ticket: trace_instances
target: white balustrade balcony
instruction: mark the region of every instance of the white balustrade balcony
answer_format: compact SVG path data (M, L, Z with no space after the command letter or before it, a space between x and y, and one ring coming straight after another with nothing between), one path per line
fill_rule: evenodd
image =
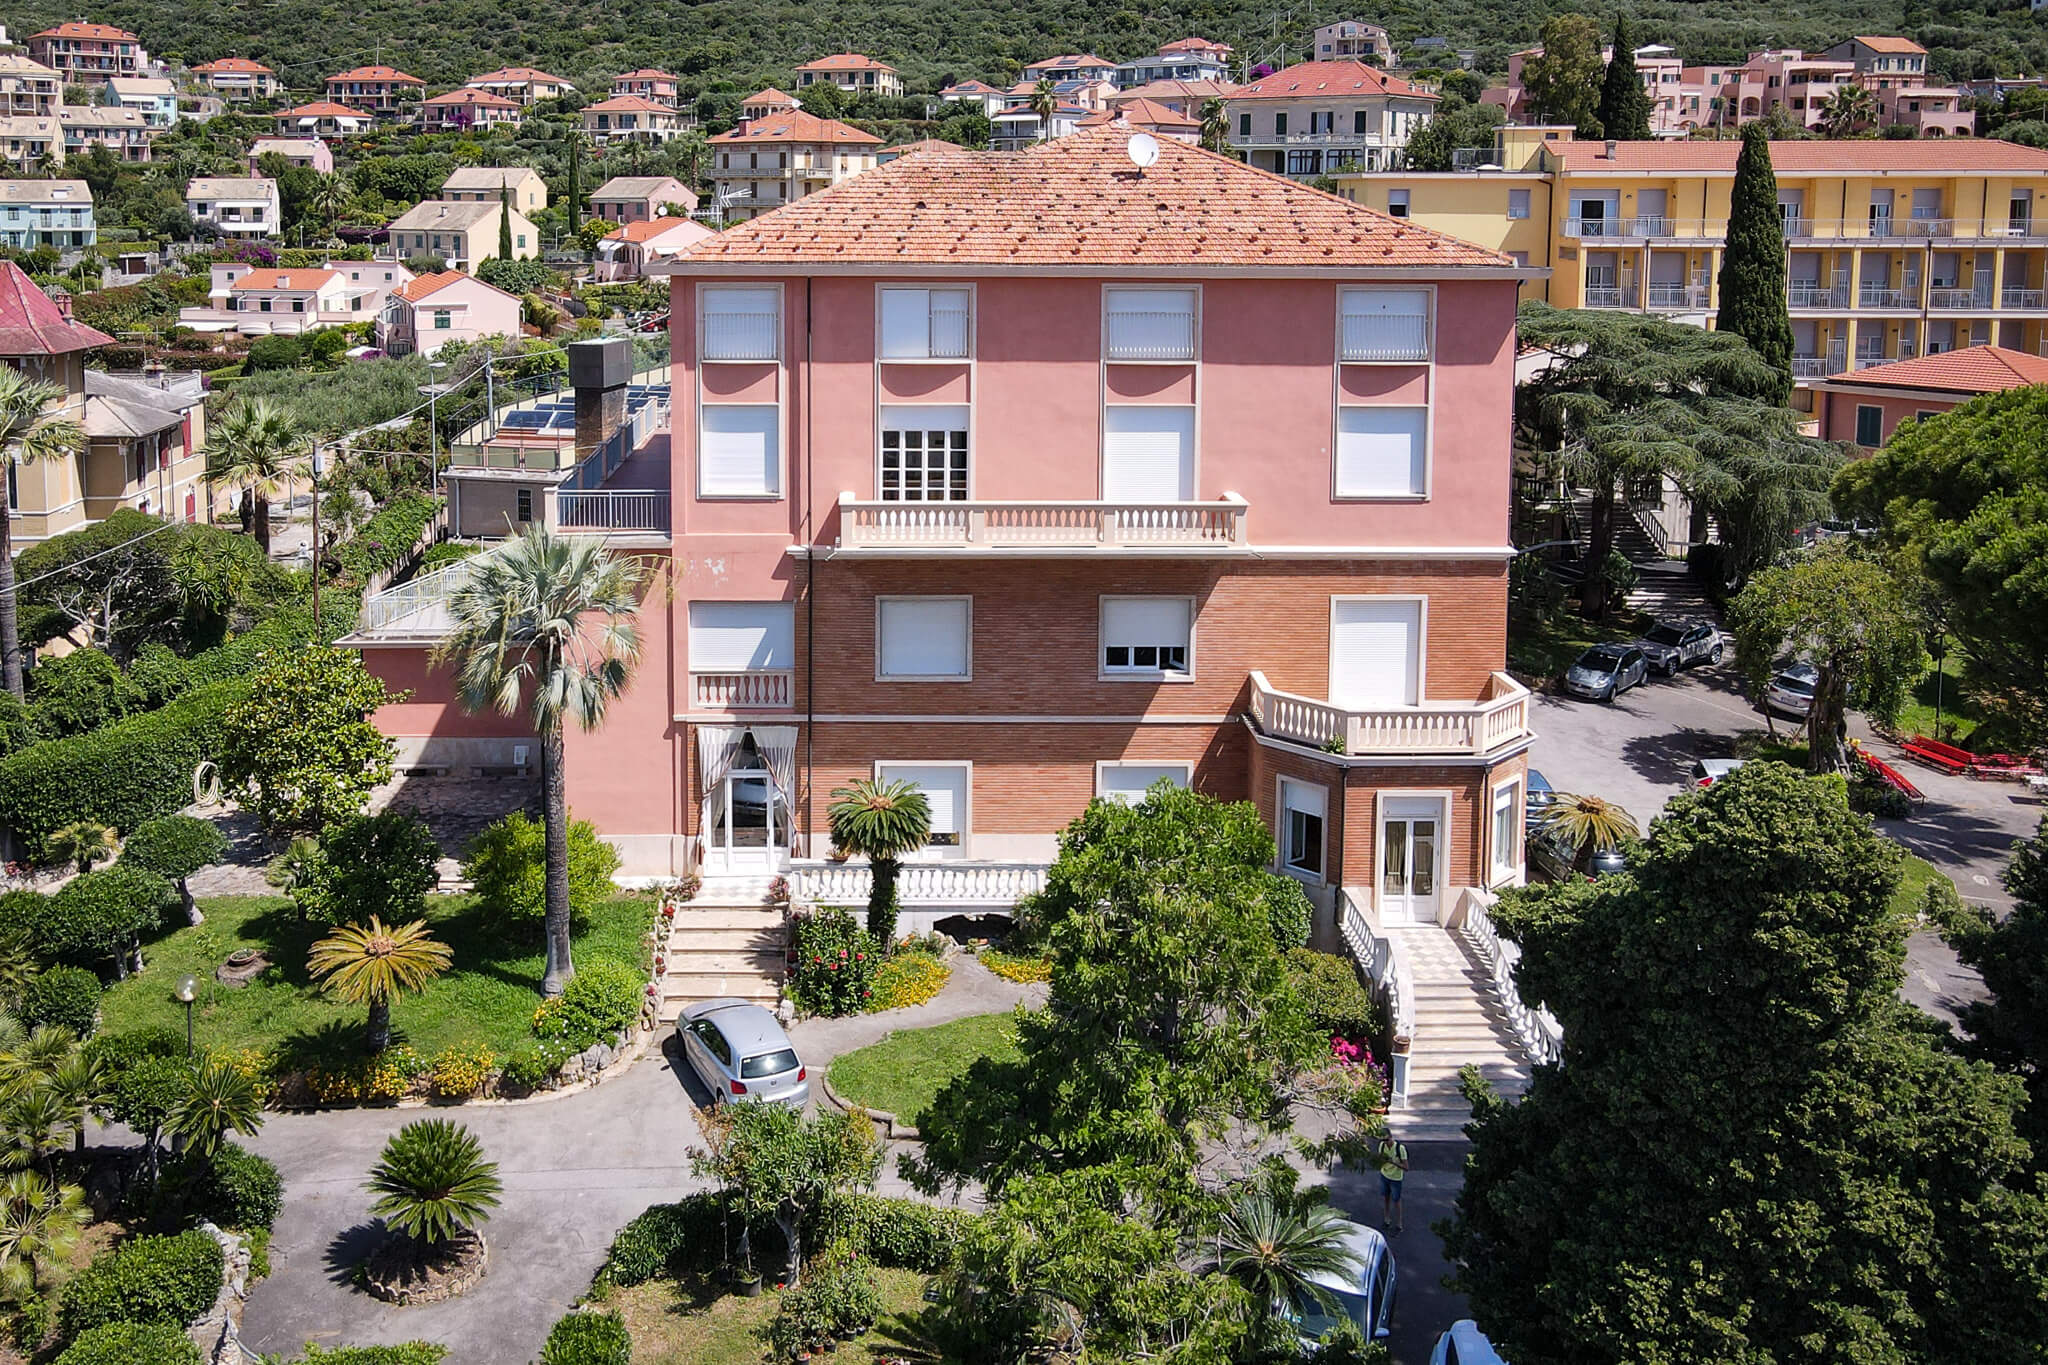
M721 711L764 710L787 710L792 707L794 696L794 671L786 669L769 669L726 672L694 672L690 674L692 708L698 710Z
M1047 866L1039 863L962 861L907 862L900 865L897 883L898 902L904 906L971 906L1010 907L1022 898L1045 888ZM841 906L866 905L872 885L872 870L866 863L795 860L789 870L793 901L818 905Z
M1247 502L1233 493L1215 501L1136 502L1118 501L865 501L843 491L839 498L840 522L839 545L842 550L917 553L947 551L1033 552L1084 551L1240 552L1245 550Z
M1485 700L1467 703L1424 703L1413 706L1350 708L1274 689L1261 671L1250 674L1252 719L1266 735L1347 756L1392 755L1485 755L1528 734L1529 692L1505 673L1493 673Z

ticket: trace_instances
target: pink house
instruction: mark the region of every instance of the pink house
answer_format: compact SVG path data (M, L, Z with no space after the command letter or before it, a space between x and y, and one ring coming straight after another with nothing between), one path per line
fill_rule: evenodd
M672 339L667 426L614 471L608 456L524 509L567 530L607 534L647 564L638 675L597 732L568 737L569 803L622 848L628 873L790 874L803 898L847 898L864 870L825 862L828 793L855 777L915 782L931 800L933 832L904 883L911 924L970 906L1001 907L1042 878L1059 830L1096 797L1123 801L1161 781L1256 802L1279 842L1278 865L1319 901L1392 924L1453 919L1466 892L1520 879L1529 698L1504 672L1516 265L1501 256L1169 140L1142 172L1127 158L1128 129L1103 127L1017 153L917 152L704 240L670 262ZM379 717L410 762L442 767L526 748L516 724L461 713L428 656L438 621L418 590L404 602L370 601L356 643L379 674L417 694ZM616 363L575 360L577 430L615 388L632 411L621 342Z
M517 337L521 335L521 299L458 271L452 270L418 277L389 292L378 322L378 345L389 353L434 352L450 342L468 343L490 336Z
M1853 443L1867 451L1886 445L1902 421L1937 416L1980 396L2048 382L2048 358L2003 347L1982 344L1836 374L1812 385L1821 439Z

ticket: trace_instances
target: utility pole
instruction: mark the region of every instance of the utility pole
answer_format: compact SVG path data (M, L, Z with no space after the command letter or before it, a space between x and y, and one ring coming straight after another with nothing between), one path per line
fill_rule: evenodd
M313 492L312 497L312 552L311 559L313 624L316 644L325 645L324 628L321 613L320 594L322 573L321 494L320 483L324 463L322 447L316 442L312 451L310 465Z

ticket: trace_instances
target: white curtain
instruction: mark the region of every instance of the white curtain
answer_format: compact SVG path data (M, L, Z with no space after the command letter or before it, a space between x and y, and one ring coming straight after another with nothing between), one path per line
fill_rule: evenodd
M783 802L785 831L792 856L803 856L805 832L797 827L794 812L796 801L796 756L798 729L793 726L758 726L752 728L755 744L769 770L776 790Z
M699 725L696 732L700 781L700 819L697 851L700 867L710 842L715 801L742 748L746 731L744 727L717 727Z

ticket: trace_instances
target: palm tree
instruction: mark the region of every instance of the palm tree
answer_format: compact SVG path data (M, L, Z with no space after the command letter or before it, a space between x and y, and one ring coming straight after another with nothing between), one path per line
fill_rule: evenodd
M112 859L119 848L116 833L112 828L86 819L55 829L46 840L46 847L58 861L72 863L80 874L90 872L95 864Z
M39 1293L48 1271L67 1263L91 1215L82 1191L76 1186L58 1184L34 1172L18 1171L0 1182L0 1292L17 1301Z
M1317 1194L1256 1187L1238 1194L1224 1212L1217 1236L1213 1268L1244 1285L1253 1299L1277 1317L1305 1298L1327 1306L1331 1296L1316 1277L1356 1276L1364 1267L1345 1239L1350 1223Z
M1583 873L1591 873L1595 854L1611 851L1640 837L1634 818L1623 807L1599 797L1558 793L1542 818L1542 830L1562 836L1575 849L1574 868Z
M74 1151L81 1153L86 1149L86 1113L108 1103L111 1094L103 1064L94 1056L82 1050L75 1050L58 1064L47 1081L47 1087L63 1103L67 1115L74 1128Z
M1824 137L1831 138L1849 137L1871 122L1876 112L1875 101L1869 90L1859 85L1845 85L1839 87L1821 103L1821 118L1818 126Z
M46 1083L36 1085L13 1097L0 1111L0 1167L11 1169L38 1167L50 1175L50 1158L70 1144L75 1119L64 1099Z
M315 979L327 978L327 987L347 1003L368 1006L367 1041L371 1052L381 1052L390 1042L390 1010L393 999L406 991L416 991L448 967L453 953L447 945L434 941L424 920L389 928L374 914L368 925L339 926L312 947L308 968Z
M435 655L456 662L458 698L466 710L515 714L524 696L541 747L546 843L545 920L548 958L541 988L545 996L558 996L574 972L569 935L568 822L563 754L564 725L571 721L587 732L601 725L609 702L625 689L639 655L640 641L634 625L640 576L636 566L609 553L597 538L559 536L536 523L520 535L470 559L471 569L449 602L454 629Z
M272 401L258 398L241 400L228 407L210 429L207 441L208 464L207 475L209 481L242 485L252 502L252 527L258 545L267 556L270 548L270 501L280 493L286 479L306 453L307 438L289 411Z
M1040 122L1042 140L1050 140L1053 116L1059 106L1059 100L1053 81L1042 78L1034 87L1029 98L1029 107Z
M243 1071L218 1058L209 1058L193 1072L189 1090L168 1117L167 1129L174 1137L183 1138L189 1150L209 1159L231 1133L254 1135L263 1123L263 1106L253 1081Z
M485 1159L480 1143L467 1128L447 1120L433 1119L408 1123L387 1142L365 1185L378 1198L372 1209L395 1230L431 1249L467 1236L499 1205L502 1186L496 1163Z
M1228 155L1228 114L1221 99L1213 97L1204 101L1199 110L1200 126L1200 146L1207 150Z
M46 410L65 399L66 391L60 384L32 379L13 367L0 367L0 464L0 489L6 509L16 505L14 465L32 464L82 452L87 444L81 424L72 418L51 416ZM0 511L0 680L17 699L24 695L11 538L11 516Z
M326 223L330 236L339 220L349 211L350 197L345 180L339 173L330 172L321 175L308 202L308 208Z
M54 1075L63 1062L76 1051L76 1041L68 1030L54 1025L42 1025L28 1033L10 1016L0 1016L0 1098L9 1098L41 1084Z
M873 872L867 927L885 953L893 947L896 916L896 884L900 857L923 846L930 837L931 815L928 801L921 789L909 781L880 781L863 779L833 791L828 820L833 845L848 854L868 857Z

